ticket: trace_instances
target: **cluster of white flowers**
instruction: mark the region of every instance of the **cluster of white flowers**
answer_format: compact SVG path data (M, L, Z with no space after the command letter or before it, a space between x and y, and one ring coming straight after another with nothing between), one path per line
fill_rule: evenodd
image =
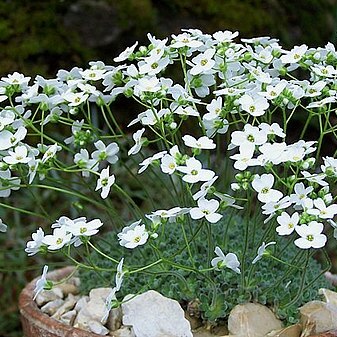
M50 226L54 229L52 235L45 235L43 229L39 228L36 232L32 234L32 240L28 242L25 250L29 256L32 256L46 248L50 251L55 251L72 244L76 247L80 246L84 240L98 233L98 228L104 224L98 219L87 221L85 217L76 218L72 220L65 216L61 216L55 223Z
M60 171L81 175L88 184L94 179L96 187L89 189L90 193L97 191L102 199L108 199L113 189L122 192L114 164L119 166L120 158L141 159L138 173L142 174L149 170L159 170L184 198L175 197L176 204L167 210L156 210L121 230L117 237L121 246L132 249L146 244L150 238L156 239L160 235L156 231L161 224L189 217L189 221L203 221L213 224L223 219L226 206L251 211L243 202L248 199L251 208L260 203L265 220L275 227L274 234L282 236L296 234L294 244L303 249L324 247L327 238L323 231L327 224L334 226L337 209L330 186L337 178L337 160L332 156L320 157L323 141L328 134L335 136L336 128L331 122L330 115L336 108L337 94L337 52L330 42L323 48L309 48L303 45L285 51L276 39L265 37L236 41L239 32L220 31L210 35L195 29L188 29L170 39L158 39L148 33L150 45L137 48L137 42L113 60L122 64L110 66L100 62L90 62L88 69L74 68L69 71L60 70L55 78L48 80L38 75L30 86L30 78L18 73L1 78L0 84L2 108L0 112L0 197L9 197L13 190L36 185L43 180L46 187L52 173ZM43 247L55 251L69 244L80 245L85 238L96 234L102 223L97 219L87 222L83 217L73 220L62 216L53 226L54 234L45 236L41 228L33 235L26 248L28 255L34 255ZM121 129L112 110L113 103L120 94L139 102L144 109L129 124L135 131L131 136ZM214 247L216 256L210 263L215 270L226 266L239 274L239 258L233 253L224 254L220 247ZM287 133L293 116L308 121L304 125L299 140L288 139ZM309 120L318 120L320 131L317 140L307 141ZM222 166L229 163L235 175L231 180L231 190L226 188ZM49 127L56 123L69 130L68 136L48 134ZM174 63L182 68L182 78L166 77ZM157 152L149 154L142 149L153 142L158 144ZM254 263L260 259L272 242L261 246ZM305 79L297 80L295 71L300 68L308 75ZM40 143L29 142L31 134L40 136ZM120 287L119 279L108 305ZM99 113L104 124L100 129ZM118 268L121 276L123 259ZM66 182L66 190L72 185ZM125 190L123 196L128 201Z

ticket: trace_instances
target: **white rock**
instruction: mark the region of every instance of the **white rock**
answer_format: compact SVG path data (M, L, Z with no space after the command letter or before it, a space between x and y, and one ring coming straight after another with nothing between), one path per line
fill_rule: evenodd
M63 294L60 288L54 288L50 290L44 290L40 292L37 296L35 300L38 306L40 307L46 303L49 302L53 301L57 299L63 298Z
M65 313L73 309L79 297L78 296L74 296L71 294L69 294L69 295L65 300L63 304L52 316L53 318L58 319Z
M84 296L80 298L77 302L74 308L78 313L83 307L87 305L87 303L89 300L89 296Z
M106 325L109 329L109 330L114 331L120 328L122 323L122 311L120 307L118 308L114 308L110 310L109 316Z
M63 305L64 302L65 301L60 298L59 298L55 300L47 303L41 307L41 311L51 316Z
M72 325L77 314L76 310L72 310L65 313L60 317L59 321L68 325Z
M109 332L109 330L104 326L100 323L96 321L90 321L89 323L88 321L88 326L91 332L101 335L107 335Z
M301 323L303 327L303 331L301 336L305 337L314 334L318 334L326 331L331 330L337 329L337 307L333 304L320 301L310 301L300 308L301 318Z
M271 310L264 306L260 304L254 303L246 303L235 306L230 313L228 320L228 328L230 335L234 335L244 337L262 337L267 334L273 330L278 330L282 328L282 324L280 320L278 320Z
M95 321L101 324L106 324L107 318L105 321L101 321L105 314L106 307L105 306L105 301L107 297L110 293L112 289L110 288L98 288L90 291L89 297L89 301L80 309L74 323L74 326L84 329L88 329L88 323L91 321Z
M137 337L192 337L192 334L190 324L184 317L184 312L177 301L165 297L156 291L150 290L127 301L122 304L123 318L123 325L132 326Z

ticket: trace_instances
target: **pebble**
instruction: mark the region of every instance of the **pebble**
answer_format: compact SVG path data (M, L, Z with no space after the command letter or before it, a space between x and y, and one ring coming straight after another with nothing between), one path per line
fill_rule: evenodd
M122 323L122 310L119 306L119 308L115 308L111 309L108 317L108 321L107 321L106 325L109 329L109 330L113 331L117 330L121 327Z
M110 288L98 288L90 291L89 296L89 300L79 311L73 326L85 329L87 328L90 321L95 321L106 325L107 320L101 321L105 314L106 309L105 302L106 298L110 293L112 289Z
M77 302L74 308L78 313L85 305L86 307L86 305L89 300L89 296L84 296L80 298Z
M44 290L40 292L37 296L35 300L38 306L40 307L44 305L45 303L53 301L64 297L61 289L60 289L56 287L50 290Z
M192 337L191 327L189 322L185 319L183 310L177 301L167 298L155 291L150 290L142 294L135 296L122 304L123 318L123 324L127 326L132 326L137 337L156 337L160 336L175 337Z
M45 304L41 307L41 311L49 315L50 316L54 315L57 310L59 309L59 307L63 305L64 301L63 299L59 298L57 299L52 301Z
M69 295L64 302L52 316L53 318L58 319L65 313L73 309L79 297L71 294L69 294Z
M275 314L267 307L257 303L246 303L244 304L236 305L232 310L229 315L228 322L228 328L230 335L242 336L259 337L264 336L273 330L278 330L282 328L282 324L280 320L276 318Z
M100 323L96 321L90 321L89 323L88 321L88 326L91 332L101 335L105 335L109 334L109 330L103 325Z
M59 321L60 321L65 324L69 325L73 325L73 323L77 314L77 312L76 310L72 310L65 313L60 317Z

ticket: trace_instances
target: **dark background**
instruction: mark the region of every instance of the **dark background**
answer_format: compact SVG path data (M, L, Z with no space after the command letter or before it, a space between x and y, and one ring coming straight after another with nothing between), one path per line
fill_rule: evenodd
M212 33L218 30L239 30L241 37L270 36L279 38L282 45L289 48L304 43L310 46L324 46L328 41L336 42L336 0L166 0L47 0L1 0L0 5L0 76L18 70L28 75L38 74L49 77L54 75L59 68L69 69L74 66L86 66L88 61L98 59L108 63L121 51L138 39L141 43L147 43L146 33L150 32L159 38L163 38L179 32L181 28L198 28L207 33Z

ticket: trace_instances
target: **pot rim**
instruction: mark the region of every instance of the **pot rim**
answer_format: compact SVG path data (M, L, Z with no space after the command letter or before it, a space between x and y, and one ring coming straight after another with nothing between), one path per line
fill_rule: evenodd
M99 335L92 332L70 326L57 320L42 312L33 299L33 293L36 282L40 277L37 277L27 284L20 294L18 304L22 323L29 321L28 322L40 330L48 331L54 334L51 336L70 337L103 337ZM57 281L69 275L75 268L70 266L55 270L47 274L48 280Z

